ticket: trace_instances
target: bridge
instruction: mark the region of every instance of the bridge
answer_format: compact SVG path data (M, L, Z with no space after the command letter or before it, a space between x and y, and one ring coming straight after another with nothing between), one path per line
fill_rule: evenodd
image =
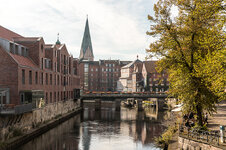
M89 100L92 99L97 99L108 100L121 99L134 98L139 99L156 98L167 98L168 96L168 95L164 93L162 94L155 94L157 93L153 94L138 94L130 93L132 94L126 93L122 93L112 94L108 94L94 93L91 93L87 94L82 94L80 98L83 99Z
M154 98L156 99L155 104L156 102L156 107L160 107L161 108L165 101L165 99L169 96L165 93L85 93L80 96L81 102L81 103L86 102L93 102L96 110L100 109L101 105L101 102L111 101L115 103L115 109L120 111L121 101L130 98L132 98L137 101L137 105L138 111L139 111L143 110L142 106L142 102L143 100L147 100L149 98Z

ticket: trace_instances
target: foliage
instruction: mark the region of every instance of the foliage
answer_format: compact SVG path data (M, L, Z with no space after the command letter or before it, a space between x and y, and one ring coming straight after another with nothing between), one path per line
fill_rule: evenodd
M176 98L183 102L183 108L185 112L193 111L197 116L198 125L203 125L203 111L207 111L211 114L216 109L215 104L225 98L225 76L224 78L225 70L225 52L226 54L225 45L226 35L224 31L225 26L224 26L226 18L225 15L225 10L223 5L224 1L222 0L160 0L154 5L155 17L147 16L151 23L150 31L146 34L157 38L158 40L150 44L149 48L147 50L152 58L154 56L161 59L158 63L158 70L161 71L166 68L169 74L170 88L169 93ZM172 18L171 9L173 6L177 8L179 12L177 17Z
M14 128L13 131L12 135L13 133L13 137L20 136L24 134L22 130L18 128Z
M0 150L5 148L5 146L8 145L4 142L1 142L0 140Z
M167 130L159 137L156 139L157 144L163 147L164 147L169 144L169 143L172 138L172 137L177 130L177 127L175 126L169 126Z
M198 124L195 124L195 126L191 128L196 130L199 131L209 131L205 123L203 126L199 126Z

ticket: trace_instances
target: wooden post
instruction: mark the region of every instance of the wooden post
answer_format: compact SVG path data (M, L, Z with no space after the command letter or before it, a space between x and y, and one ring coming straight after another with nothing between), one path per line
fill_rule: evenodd
M101 100L99 99L95 99L95 109L96 111L100 110L101 106Z
M142 103L142 99L138 99L137 101L138 105L137 103L138 108L138 111L143 111Z

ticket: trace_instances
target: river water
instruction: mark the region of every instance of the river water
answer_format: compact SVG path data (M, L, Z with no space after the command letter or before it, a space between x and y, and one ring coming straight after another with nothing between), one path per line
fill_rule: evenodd
M160 135L165 128L161 124L167 116L167 112L159 112L154 108L149 108L144 110L146 111L139 112L135 109L130 109L121 107L121 111L115 111L114 108L103 108L99 111L96 111L92 108L84 108L84 111L54 128L45 133L22 146L16 150L161 150L154 143L154 139Z

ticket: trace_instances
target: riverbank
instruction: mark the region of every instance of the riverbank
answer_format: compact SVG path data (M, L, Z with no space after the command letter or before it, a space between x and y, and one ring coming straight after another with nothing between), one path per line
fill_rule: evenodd
M176 126L176 129L178 125L177 124L178 121L180 121L180 116L178 112L172 112L170 109L168 113L171 115L169 116L168 114L169 119L166 120L163 124L163 125L169 129L168 127L172 127L172 128ZM168 150L175 150L179 148L178 145L178 131L176 132L172 135L172 137L169 142L168 146Z
M24 144L38 136L42 134L55 127L59 124L65 121L79 113L82 109L83 108L79 107L61 116L46 123L41 125L38 127L34 129L29 130L28 132L21 136L16 137L11 139L7 141L2 144L2 147L0 147L0 150L12 150L19 146L23 145Z
M183 137L179 137L179 136L178 132L176 132L171 140L169 145L168 150L174 150L182 148L180 146L180 145L184 145L185 149L187 147L192 147L192 146L196 147L200 147L204 148L209 147L206 149L226 149L226 144L224 143L220 143L220 145L216 147L212 146L205 142L201 141L197 141L196 139L192 140L190 139L186 139L186 136L183 140ZM222 101L216 105L216 112L209 116L208 123L207 128L208 126L208 130L213 131L218 131L220 130L220 126L226 126L226 100Z

